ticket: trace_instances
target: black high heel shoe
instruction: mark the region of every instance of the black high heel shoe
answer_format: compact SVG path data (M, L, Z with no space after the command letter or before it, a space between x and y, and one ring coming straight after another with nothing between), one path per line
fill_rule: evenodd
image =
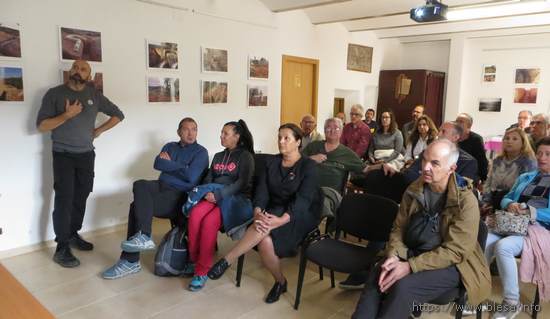
M223 259L218 260L210 269L207 274L208 277L213 280L216 280L220 278L230 266L226 259L222 258Z
M287 282L285 278L285 281L282 285L278 282L276 282L268 294L265 300L266 303L270 304L275 302L279 300L281 294L287 292Z

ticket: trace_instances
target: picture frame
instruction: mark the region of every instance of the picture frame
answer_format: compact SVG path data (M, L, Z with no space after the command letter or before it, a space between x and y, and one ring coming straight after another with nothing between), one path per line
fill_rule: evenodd
M11 24L0 23L0 60L12 60L14 61L21 60L22 56L21 39L21 28L20 24L10 25Z
M12 66L0 66L0 102L24 102L24 84L23 71L22 67Z
M362 72L371 73L372 65L373 52L373 48L367 46L356 44L348 43L347 60L347 70L357 71Z
M268 100L269 95L268 86L264 85L248 84L247 87L247 98L248 104L247 102L249 108L264 107L268 107Z
M201 83L201 104L226 104L228 100L228 82L224 82L203 80Z
M81 59L91 63L100 63L103 61L102 56L101 31L95 31L78 28L59 26L60 55L61 61L70 62Z
M248 78L251 80L269 80L269 60L263 56L255 55L248 55Z
M149 75L146 77L147 91L147 102L153 104L176 104L181 102L180 80L179 77L175 77L158 75L153 76Z
M201 71L204 73L228 73L228 50L224 49L219 49L207 47L201 47Z
M153 70L179 70L179 57L178 44L174 42L165 42L153 41L146 38L146 65L148 69Z

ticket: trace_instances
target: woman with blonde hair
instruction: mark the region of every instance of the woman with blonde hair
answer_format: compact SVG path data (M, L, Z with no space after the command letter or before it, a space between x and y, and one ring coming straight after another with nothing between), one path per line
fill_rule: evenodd
M434 123L430 117L426 115L421 115L415 123L412 133L409 136L406 145L406 149L404 154L405 160L405 166L407 167L426 149L428 145L436 139L438 135L438 131Z
M491 171L488 178L484 184L482 198L482 205L481 209L482 215L487 214L497 209L500 209L500 202L505 194L511 189L518 176L524 173L537 169L537 164L534 152L529 142L527 134L521 128L513 128L506 131L502 141L502 153L494 159Z

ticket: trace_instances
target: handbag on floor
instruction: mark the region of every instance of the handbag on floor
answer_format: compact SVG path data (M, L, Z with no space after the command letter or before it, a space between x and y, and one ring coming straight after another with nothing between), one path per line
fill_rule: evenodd
M178 276L182 275L188 261L187 234L185 225L183 226L175 226L165 234L159 246L155 256L154 274L158 276Z

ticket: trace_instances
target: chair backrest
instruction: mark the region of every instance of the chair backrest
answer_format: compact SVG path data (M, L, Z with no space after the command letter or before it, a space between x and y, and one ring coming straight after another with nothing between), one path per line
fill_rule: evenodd
M359 238L374 241L387 241L395 218L398 211L398 205L393 201L389 199L375 195L367 194L357 194L353 193L344 195L336 217L337 225L337 234L342 231Z

